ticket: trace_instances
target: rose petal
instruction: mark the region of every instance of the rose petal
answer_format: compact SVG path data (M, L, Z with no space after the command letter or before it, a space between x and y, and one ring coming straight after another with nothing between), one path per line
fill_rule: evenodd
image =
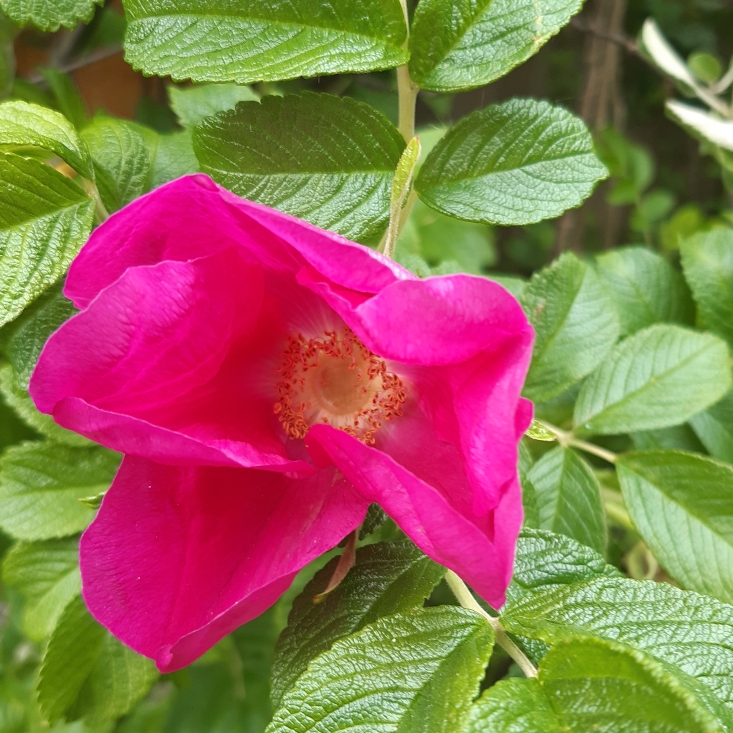
M144 459L126 457L95 521L82 536L80 551L84 599L95 618L134 650L155 659L161 671L169 672L187 665L233 629L263 612L286 590L295 574L306 564L334 546L363 520L368 504L333 468L321 471L309 479L290 479L281 474L247 469L163 466Z

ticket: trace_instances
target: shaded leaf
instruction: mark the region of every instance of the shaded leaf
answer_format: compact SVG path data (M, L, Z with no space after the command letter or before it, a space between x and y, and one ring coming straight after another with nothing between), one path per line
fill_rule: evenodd
M206 118L228 110L234 109L239 101L259 101L259 96L250 87L236 84L206 84L183 88L171 86L168 90L171 106L183 127L193 128Z

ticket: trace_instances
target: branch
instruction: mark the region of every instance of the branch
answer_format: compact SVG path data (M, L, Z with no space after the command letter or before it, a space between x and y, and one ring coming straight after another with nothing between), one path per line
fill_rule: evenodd
M100 47L85 56L78 58L60 66L58 70L64 73L69 73L84 67L91 65L122 52L122 44L114 44ZM36 72L26 77L26 81L35 84L43 83L44 79L40 73Z
M611 33L601 30L579 18L576 17L571 20L570 25L581 32L588 33L606 41L621 46L631 53L641 56L636 43L629 37L623 34L615 33Z

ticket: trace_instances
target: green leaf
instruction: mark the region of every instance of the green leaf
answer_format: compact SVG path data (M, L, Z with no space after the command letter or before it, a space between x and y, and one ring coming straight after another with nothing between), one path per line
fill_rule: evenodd
M567 537L545 530L523 529L517 544L513 578L507 593L507 608L517 603L520 599L550 589L593 579L599 577L621 577L620 571L607 563L601 555L590 548Z
M150 185L151 189L185 175L199 171L198 162L193 150L192 135L190 129L176 133L160 135L156 138L147 131L148 137L148 143L151 147L153 158ZM157 144L153 145L154 140Z
M64 160L82 176L91 179L93 175L89 153L74 126L60 113L41 106L20 101L9 101L0 104L0 149L15 150L31 147L38 147L52 152Z
M526 436L536 441L545 442L557 442L558 438L557 434L552 431L540 422L536 420L533 420L529 428L526 432Z
M318 605L313 602L314 596L323 591L331 578L339 559L335 558L315 575L295 601L285 629L276 646L272 682L272 696L275 707L279 707L283 697L314 658L331 647L334 642L359 630L380 617L419 608L443 576L446 571L421 553L409 540L392 543L380 543L360 548L357 552L356 563L343 582Z
M308 731L327 733L352 729L396 731L407 733L446 733L460 730L484 673L493 642L491 627L477 614L459 608L444 606L381 619L356 634L336 642L331 649L313 660L294 688L287 693L266 733L304 733Z
M733 467L695 454L678 451L650 451L623 455L618 459L617 468L625 503L637 529L666 571L686 587L733 603Z
M91 229L95 203L71 181L41 162L6 153L0 153L0 279L5 285L0 293L0 325L12 320L36 297L59 278L87 238Z
M653 731L660 733L725 733L731 718L725 708L700 685L680 671L644 653L607 640L588 638L558 642L548 653L540 666L538 681L565 730L624 731L630 733L646 733Z
M100 447L78 448L47 442L30 442L9 448L0 458L0 527L14 538L25 540L40 540L71 535L83 530L94 516L94 512L77 499L101 493L109 487L119 463L119 455Z
M259 101L259 95L253 91L251 87L234 84L206 84L187 88L169 87L168 92L172 109L176 114L182 127L193 128L206 118L213 116L220 112L234 109L239 101Z
M64 718L71 720L84 716L92 727L108 719L114 719L127 713L147 692L157 677L153 662L137 654L123 645L113 637L89 615L82 599L78 596L66 607L52 635L42 662L38 687L38 701L44 718L51 723Z
M146 73L172 77L176 82L189 78L198 81L251 83L341 73L356 73L392 68L407 62L408 54L402 47L406 37L406 24L399 0L364 0L356 5L325 2L313 3L306 0L252 0L244 5L223 0L212 0L203 6L194 0L125 0L125 7L128 23L125 41L126 59L133 67Z
M733 230L721 228L699 234L681 242L680 249L684 274L690 286L698 308L698 318L701 326L725 338L729 343L733 344Z
M566 535L602 553L605 549L607 539L604 514L598 481L589 466L571 449L557 447L545 454L530 470L528 477L535 490L539 514L539 528Z
M532 56L580 10L583 0L482 0L468 3L448 3L443 0L421 0L417 8L412 25L410 44L411 56L409 66L411 76L420 87L435 92L453 92L489 84Z
M69 300L65 298L60 290L52 293L48 299L40 307L18 326L8 342L6 353L13 368L18 386L27 390L32 372L35 367L41 352L48 338L53 332L78 311Z
M20 25L31 24L42 30L49 31L57 31L61 26L72 29L80 22L89 23L93 16L97 5L101 5L104 0L0 0L0 7L7 16Z
M548 267L533 276L522 296L523 307L536 331L533 359L525 387L525 395L535 401L547 401L559 395L594 370L609 352L619 335L619 322L613 305L594 271L574 255L567 252Z
M604 285L608 290L618 311L622 335L630 335L646 327L662 322L677 322L691 325L694 320L694 308L689 291L682 277L661 255L646 247L625 247L612 250L596 258L597 270Z
M665 583L632 580L627 578L598 577L589 581L562 586L549 587L543 591L528 595L507 606L501 621L510 632L551 644L570 637L592 635L624 644L649 653L666 662L675 665L710 688L724 702L733 710L733 687L729 684L733 673L733 650L730 643L733 633L733 607L697 593L682 590Z
M88 117L85 103L77 87L69 75L55 68L44 68L40 70L53 96L56 105L62 114L78 129L82 129L87 123Z
M567 209L576 207L589 196L596 182L607 176L607 171L594 155L592 138L583 122L566 110L543 101L516 99L474 112L460 121L440 141L426 159L417 178L415 187L423 201L442 213L462 219L507 225L528 224L558 216Z
M206 120L194 131L194 149L203 170L224 186L240 195L305 219L320 227L338 232L352 239L364 240L382 233L388 221L392 180L405 143L398 131L383 115L368 105L351 99L307 92L297 96L265 97L261 103L240 103L235 110Z
M39 412L26 390L18 386L18 381L11 366L7 364L0 367L0 394L7 405L29 426L39 433L53 441L79 447L89 446L93 443L84 437L57 425L51 416Z
M98 188L103 202L108 211L114 212L149 190L152 166L152 156L149 143L156 138L156 133L132 122L100 116L82 131L82 136L92 155Z
M40 641L52 632L64 609L80 591L81 583L78 558L78 540L74 538L30 543L22 542L15 544L5 557L2 568L3 582L15 588L26 600L23 616L23 629L32 640Z
M682 423L721 399L731 387L730 357L725 343L714 335L698 333L674 325L657 325L639 332L619 344L602 364L584 383L575 406L574 423L588 433L614 434L667 427Z
M10 94L15 80L16 64L14 45L13 41L19 30L16 25L4 16L0 10L0 100Z
M695 433L711 456L720 460L733 464L733 392L729 392L723 399L705 411L692 417L690 423Z

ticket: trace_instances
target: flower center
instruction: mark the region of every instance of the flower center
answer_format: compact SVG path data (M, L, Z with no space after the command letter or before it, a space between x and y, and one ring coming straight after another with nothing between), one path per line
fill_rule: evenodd
M406 399L406 391L400 377L387 371L385 361L368 350L348 327L341 332L326 331L323 337L308 339L301 335L290 336L277 373L280 377L276 389L279 398L273 409L290 438L303 439L311 425L316 423L329 424L348 433L368 444L375 444L374 435L384 422L402 414L402 406Z

